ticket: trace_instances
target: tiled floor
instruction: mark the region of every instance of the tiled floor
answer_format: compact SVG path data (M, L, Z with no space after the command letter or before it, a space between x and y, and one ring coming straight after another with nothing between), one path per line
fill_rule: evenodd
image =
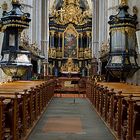
M29 137L28 140L115 140L114 136L113 136L99 117L96 113L91 106L91 105L86 98L75 98L75 104L74 102L74 98L54 98L48 108L39 122Z

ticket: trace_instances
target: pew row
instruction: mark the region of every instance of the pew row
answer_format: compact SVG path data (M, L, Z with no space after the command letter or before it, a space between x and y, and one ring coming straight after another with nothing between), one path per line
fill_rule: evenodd
M90 79L87 83L87 96L95 108L98 113L104 121L109 127L118 140L138 140L139 138L138 132L140 132L140 87L138 86L128 84L124 83L116 83L98 82L94 82Z
M25 139L28 137L27 136L38 120L53 96L54 96L54 92L55 82L54 80L50 80L46 82L44 81L18 81L6 83L0 85L0 140L20 140Z

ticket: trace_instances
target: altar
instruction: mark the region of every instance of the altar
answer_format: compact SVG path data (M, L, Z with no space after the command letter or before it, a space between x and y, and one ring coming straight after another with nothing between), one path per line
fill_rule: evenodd
M57 79L57 86L55 90L56 93L76 93L74 94L79 93L79 86L78 86L80 78L78 77L69 78L67 77L61 77Z
M70 78L77 77L81 77L81 74L76 72L61 72L61 77L66 77Z
M61 77L69 77L67 78L74 77L80 77L80 72L79 68L75 63L74 65L73 60L70 56L67 61L63 66L62 64L61 71Z
M92 49L91 50L92 34L92 17L87 7L80 2L82 1L76 0L63 0L63 2L58 4L59 5L55 4L50 12L49 23L49 37L50 44L49 42L48 57L48 75L52 75L58 77L72 77L89 76L91 69ZM71 66L67 63L71 61L73 62L69 64L73 64L75 65ZM66 62L69 66L69 67L66 66Z

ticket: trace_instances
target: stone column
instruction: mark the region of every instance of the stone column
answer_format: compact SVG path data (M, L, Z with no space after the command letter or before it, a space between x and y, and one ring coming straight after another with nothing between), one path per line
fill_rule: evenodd
M101 49L102 44L107 42L107 21L108 23L107 14L107 1L102 1L100 0L99 3L99 50L98 51L102 50Z
M48 74L48 57L49 43L49 0L43 0L42 3L42 36L41 34L42 38L41 40L42 44L42 52L45 58L43 63L44 67L43 70L44 68L44 76L45 78Z
M41 12L42 7L43 9L42 5L42 1L38 0L34 1L33 2L33 12L32 16L33 14L32 19L32 29L33 27L32 34L32 41L35 42L40 46L41 46L41 31L42 33L41 29L41 25L42 27L41 22L42 18L41 15L42 13Z
M97 58L98 56L98 49L99 35L99 1L97 0L93 0L92 2L92 6L94 10L93 9L92 16L92 58L95 57Z

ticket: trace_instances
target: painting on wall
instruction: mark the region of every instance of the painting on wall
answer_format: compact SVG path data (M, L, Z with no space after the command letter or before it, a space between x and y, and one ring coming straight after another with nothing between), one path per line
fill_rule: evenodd
M68 26L65 32L64 33L64 57L67 58L71 57L72 58L76 58L77 56L77 45L78 47L77 40L77 33L74 27L72 26Z

